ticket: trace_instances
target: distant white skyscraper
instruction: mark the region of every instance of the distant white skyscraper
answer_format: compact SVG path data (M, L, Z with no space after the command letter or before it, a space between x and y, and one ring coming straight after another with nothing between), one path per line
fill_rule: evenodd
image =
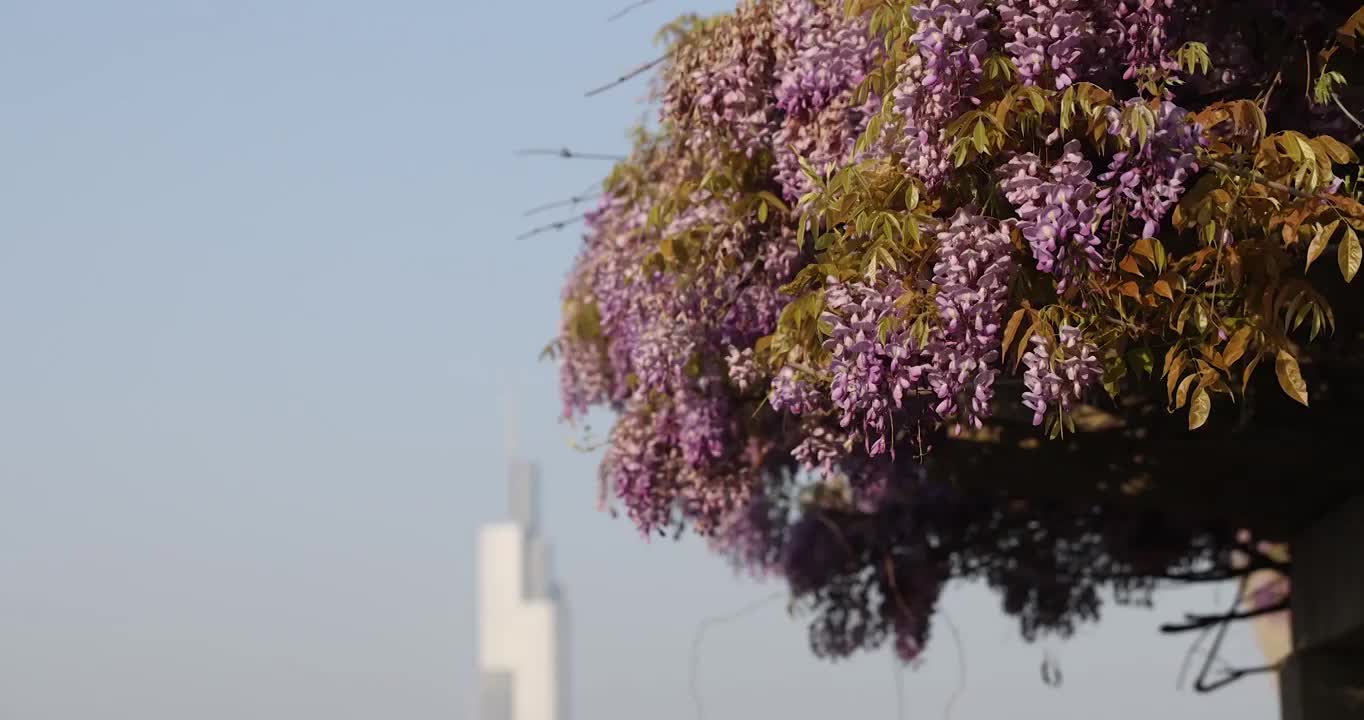
M567 609L563 589L552 579L549 548L539 534L538 468L533 464L513 458L510 467L510 521L483 526L479 540L479 620L480 720L569 720L569 645Z

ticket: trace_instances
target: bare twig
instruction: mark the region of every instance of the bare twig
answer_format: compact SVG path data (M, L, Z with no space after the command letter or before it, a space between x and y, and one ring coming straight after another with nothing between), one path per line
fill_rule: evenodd
M607 18L607 22L612 22L635 10L645 6L653 2L655 0L637 0L619 10Z
M1289 609L1290 605L1288 598L1274 604L1246 611L1231 611L1225 614L1211 615L1186 614L1187 621L1183 623L1173 623L1160 626L1161 632L1171 634L1200 629L1231 621L1249 619Z
M666 55L643 64L627 72L611 82L586 92L585 97L592 97L627 82L633 78L644 73L660 64L666 59Z
M1209 627L1202 630L1194 641L1189 647L1185 655L1180 667L1176 682L1176 689L1179 690L1183 688L1189 669L1191 662L1213 630L1213 628Z
M1232 600L1232 607L1222 615L1214 615L1214 618L1221 618L1216 624L1218 633L1214 635L1213 643L1203 660L1203 668L1193 682L1193 689L1199 693L1209 693L1227 686L1248 675L1254 675L1275 670L1278 665L1260 665L1260 667L1242 668L1226 668L1221 678L1209 681L1209 676L1222 648L1222 641L1226 640L1226 631L1232 624L1237 607L1245 597L1245 589L1249 583L1248 578L1242 578L1236 588L1236 599Z
M1234 668L1225 670L1223 676L1214 681L1205 683L1201 677L1195 684L1195 690L1202 693L1210 693L1247 676L1276 671L1279 665L1263 665L1245 668Z
M597 197L600 193L588 193L586 194L572 196L568 199L544 204L529 209L523 212L523 217L528 217L539 213L548 210L561 207L573 207L583 202Z
M1341 111L1349 119L1357 126L1364 129L1364 123L1348 110L1341 101L1339 97L1336 93L1332 92L1331 97L1334 102Z
M1217 160L1208 160L1206 164L1216 169L1241 176L1275 190L1305 199L1327 200L1326 196L1319 193L1308 192L1265 178L1261 173L1251 170L1245 170L1233 167Z
M957 684L954 688L944 709L944 720L951 720L953 709L966 688L967 680L967 664L965 650L958 627L946 611L940 608L939 613L943 618L951 633L957 650L959 675Z
M698 720L704 720L703 707L699 690L699 675L700 643L705 633L711 626L734 621L752 613L783 596L783 592L779 591L770 594L733 612L704 619L697 627L693 639L691 650L689 680L690 691L696 710L696 716Z
M557 221L536 227L517 236L516 240L522 240L542 233L559 231L570 225L581 221L585 218L585 214L575 217Z
M538 148L523 149L516 152L518 156L555 156L565 159L576 159L622 161L627 158L623 155L596 153L587 153L574 151L566 147L558 149Z
M895 685L896 710L895 715L896 720L903 720L905 707L903 673L900 659L893 650L889 653Z

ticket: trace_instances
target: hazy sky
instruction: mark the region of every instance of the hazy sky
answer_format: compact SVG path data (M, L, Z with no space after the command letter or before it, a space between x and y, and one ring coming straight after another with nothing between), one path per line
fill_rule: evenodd
M578 242L571 232L518 241L524 208L576 194L606 171L604 164L513 157L518 147L568 144L583 151L624 151L624 129L643 113L640 82L588 102L581 91L653 57L652 31L681 10L716 10L723 2L660 0L609 26L603 20L627 0L572 2L193 0L90 2L0 0L0 720L462 719L471 716L473 677L475 526L504 514L501 399L509 379L518 379L522 443L546 466L545 520L575 607L576 712L579 720L691 719L687 669L693 629L705 616L730 611L774 589L738 578L694 543L640 542L628 524L595 512L595 456L572 451L558 416L555 371L536 357L555 330L560 282ZM1173 690L1188 638L1159 638L1154 627L1184 611L1214 608L1211 589L1172 598L1158 612L1120 611L1073 643L1024 646L992 597L976 589L950 593L946 604L966 646L967 678L953 715L957 720L1277 717L1272 682L1252 679L1210 698ZM802 623L786 618L780 602L706 636L699 682L709 718L895 718L894 670L885 652L831 665L809 657ZM960 675L952 635L940 626L923 669L904 674L905 717L941 717ZM1048 648L1061 660L1064 687L1043 687L1037 669ZM1257 661L1243 636L1231 656Z

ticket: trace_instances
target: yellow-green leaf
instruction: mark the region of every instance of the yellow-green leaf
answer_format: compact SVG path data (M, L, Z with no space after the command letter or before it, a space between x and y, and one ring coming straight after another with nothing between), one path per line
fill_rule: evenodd
M1276 360L1276 373L1281 387L1287 395L1305 406L1309 405L1307 387L1305 381L1302 376L1297 359L1288 350L1279 350Z
M1359 239L1353 228L1347 226L1347 231L1340 244L1338 252L1338 262L1343 276L1346 282L1351 282L1359 269L1361 262L1361 247Z
M1195 393L1190 404L1189 411L1189 430L1195 430L1202 426L1207 421L1211 408L1211 400L1209 394L1203 387L1199 387Z
M1331 237L1339 226L1341 220L1336 220L1318 229L1311 242L1308 249L1305 269L1310 267L1313 262L1320 256L1327 246Z

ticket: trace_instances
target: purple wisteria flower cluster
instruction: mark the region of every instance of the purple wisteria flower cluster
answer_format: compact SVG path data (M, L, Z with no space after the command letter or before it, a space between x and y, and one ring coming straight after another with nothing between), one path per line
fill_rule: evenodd
M874 286L863 283L846 284L830 277L826 301L828 309L822 318L831 328L825 347L832 357L830 398L840 414L840 426L858 432L863 438L868 455L874 457L889 450L892 412L903 407L908 395L922 384L927 365L921 348L916 347L910 333L883 324L894 320L896 299L904 291L899 281L883 278Z
M938 233L938 259L934 267L933 281L937 288L936 302L940 322L927 347L933 361L927 380L939 400L934 410L943 418L953 418L958 426L980 428L990 415L994 381L998 371L1003 316L1014 266L1008 235L974 210L963 208L956 213L947 227Z
M1079 328L1062 324L1055 337L1038 333L1031 338L1032 346L1024 356L1023 361L1027 369L1024 374L1025 391L1022 404L1034 411L1033 424L1040 425L1051 409L1065 415L1082 398L1086 390L1098 380L1101 374L1096 347L1084 339Z
M1098 4L1105 14L1104 33L1106 43L1118 50L1122 57L1122 77L1127 80L1134 79L1142 67L1153 67L1170 70L1178 67L1172 58L1173 38L1179 8L1175 0L1117 0Z
M881 105L875 96L855 108L851 96L881 55L881 46L872 40L864 17L847 17L841 2L817 4L811 0L785 0L777 6L776 19L786 51L778 67L775 92L776 104L785 114L773 138L776 153L775 174L787 202L797 202L814 187L799 164L802 157L819 172L827 172L848 162L856 135L864 129L867 118Z
M893 91L896 107L906 122L901 146L906 168L933 189L946 179L951 167L945 133L947 125L964 110L980 103L972 94L973 87L979 79L988 48L985 24L991 13L981 0L930 0L909 10L918 27L911 39L917 50L899 71L904 80Z
M784 42L790 49L778 67L775 94L777 106L789 116L809 118L861 83L880 53L880 47L870 36L865 18L859 16L847 17L841 2L817 4L811 0L784 0L775 8L775 19Z
M1015 156L1000 167L1000 188L1019 216L1016 225L1030 246L1039 270L1058 277L1057 291L1063 293L1084 269L1097 270L1102 263L1100 227L1101 217L1096 185L1090 178L1092 164L1085 159L1079 141L1069 141L1063 149L1061 157L1047 169L1037 155L1030 153Z
M1085 64L1086 44L1092 44L1093 36L1089 15L1080 0L1002 0L997 7L1002 31L1009 40L1004 46L1025 84L1042 86L1051 89L1064 89L1078 79Z
M1167 101L1159 103L1154 112L1154 127L1144 139L1132 130L1125 130L1116 118L1121 114L1115 110L1110 132L1116 136L1124 137L1131 149L1114 153L1106 171L1098 179L1105 184L1097 193L1100 203L1100 213L1108 216L1113 221L1115 208L1121 203L1126 216L1142 223L1139 237L1152 237L1158 233L1167 214L1181 196L1187 179L1199 170L1196 151L1206 143L1202 131L1184 109ZM1135 99L1128 103L1129 108L1142 101Z

